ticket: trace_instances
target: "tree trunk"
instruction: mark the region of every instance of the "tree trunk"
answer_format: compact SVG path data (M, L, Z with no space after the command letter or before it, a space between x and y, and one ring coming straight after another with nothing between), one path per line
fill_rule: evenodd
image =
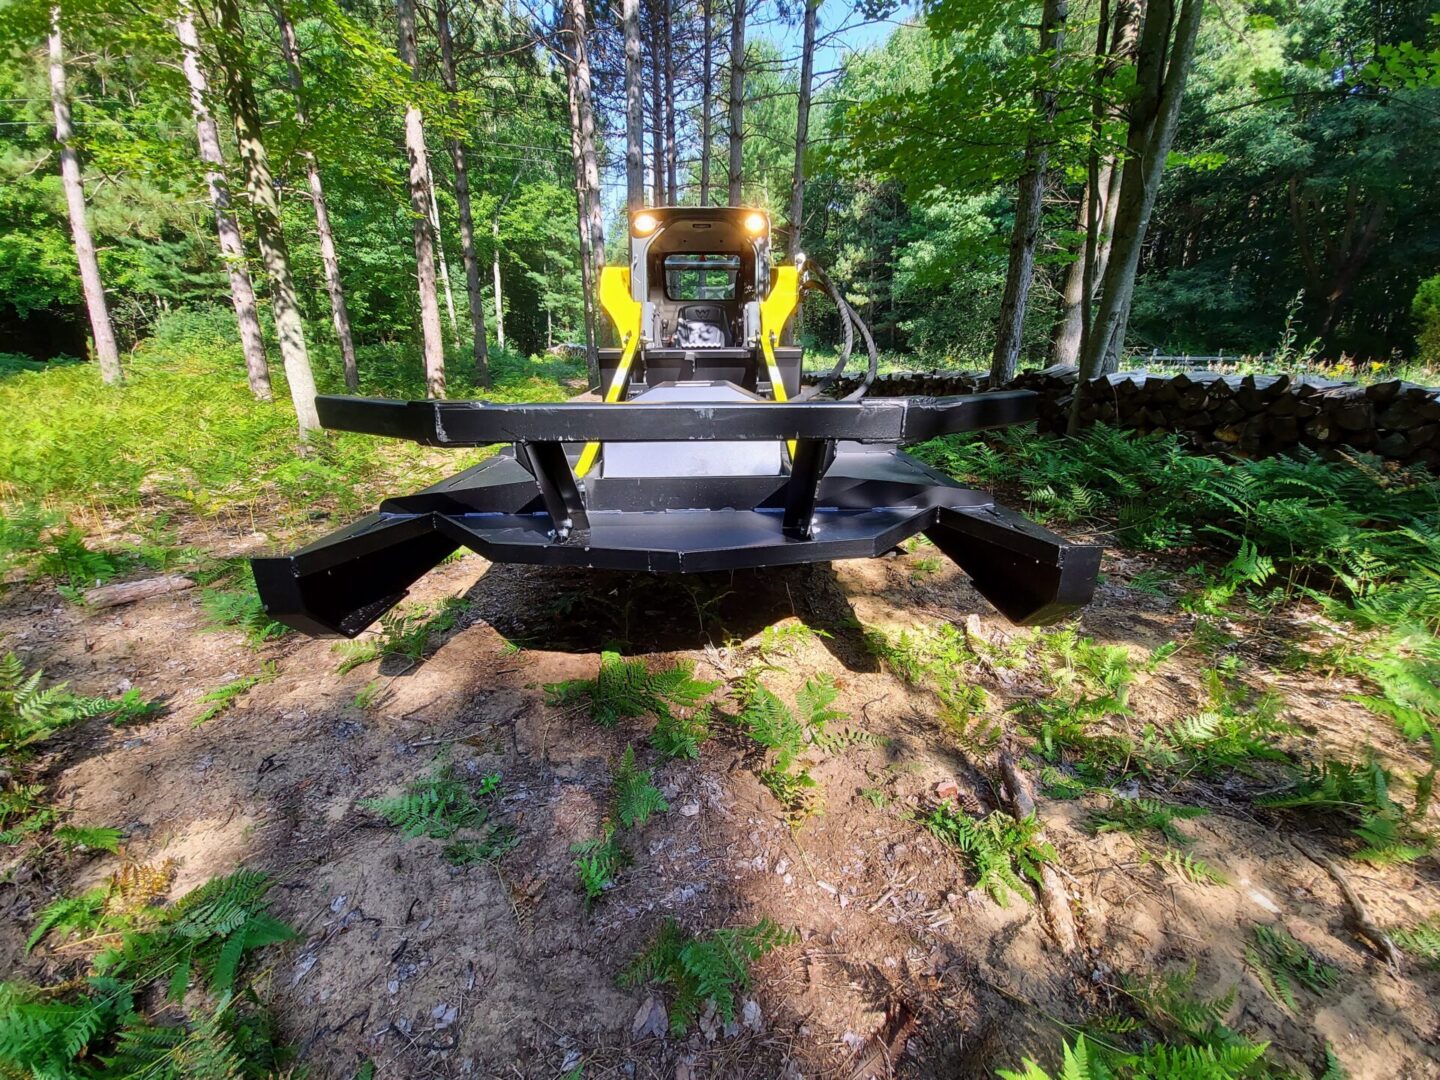
M498 347L503 350L505 346L504 315L500 250L500 230L498 216L492 222L492 256L493 286Z
M105 296L96 251L88 225L83 184L78 156L73 146L73 132L67 91L59 7L58 3L50 9L49 71L56 140L59 145L62 183L96 355L103 382L110 386L121 381L122 375L117 346Z
M585 188L583 151L579 132L580 124L574 65L567 66L567 84L571 121L570 131L572 159L574 167L578 234L579 238L581 287L583 311L583 333L587 359L587 373L593 356L599 357L596 351L595 318L591 272L592 264L591 238L588 226L588 200ZM590 378L590 386L598 386L598 379Z
M728 205L740 206L743 196L743 130L745 27L745 0L732 0L734 7L730 36L730 73L728 183Z
M227 271L250 387L257 400L271 402L273 395L253 284L249 271L244 243L232 209L217 126L206 101L208 90L207 81L199 60L199 45L190 2L183 0L174 26L182 49L182 65L187 80L196 128L200 159L204 165L207 191L215 219L221 257Z
M1095 282L1102 278L1108 261L1110 229L1113 225L1114 203L1112 187L1118 190L1120 170L1116 169L1113 157L1108 157L1099 164L1094 187L1088 180L1082 197L1078 225L1088 238L1092 230L1095 234L1093 256L1083 252L1069 267L1062 291L1062 314L1055 333L1052 363L1076 365L1083 339L1088 276L1090 282L1088 289L1089 300L1093 302ZM1091 229L1091 213L1096 215L1096 227Z
M1049 145L1046 133L1036 132L1029 137L1024 153L1026 167L1019 180L1015 217L1010 243L1008 268L990 374L990 385L999 386L1014 378L1023 341L1023 327L1034 270L1035 254L1043 221L1043 201L1048 163ZM1068 0L1045 0L1039 34L1039 50L1042 55L1053 53L1052 71L1060 65ZM1053 124L1056 112L1056 91L1049 86L1036 91L1036 106L1048 127Z
M627 209L632 214L644 208L643 105L643 75L641 55L639 16L639 0L624 0L623 19L625 60Z
M675 67L672 38L673 34L673 14L669 0L661 0L664 56L666 159L667 192L672 203L679 204L678 183L678 146L676 136L676 112Z
M284 366L302 438L320 427L315 401L316 392L280 214L280 202L261 135L262 125L248 73L238 0L217 0L219 23L216 45L224 80L225 100L232 117L240 161L244 172L246 192L254 217L257 243L269 278L273 317Z
M1144 238L1174 134L1203 9L1203 0L1182 0L1177 19L1175 0L1148 0L1141 30L1136 69L1138 93L1132 104L1120 191L1117 196L1110 258L1103 281L1100 306L1083 353L1081 375L1086 378L1114 369L1123 343Z
M489 387L491 382L488 364L488 349L482 290L476 245L465 148L459 138L450 138L448 143L454 174L454 191L458 213L469 311L471 319L476 377L481 386ZM445 88L452 95L457 94L458 84L452 36L449 25L448 0L439 0L437 7L437 30L442 58L442 75Z
M572 62L569 72L572 121L572 145L577 171L577 193L583 265L582 286L585 303L587 368L591 385L599 385L599 375L594 294L604 256L604 237L599 195L600 189L591 78L586 39L587 24L584 0L568 0L572 41Z
M418 106L412 103L407 106L405 121L405 139L409 168L409 182L414 248L417 267L417 280L421 317L422 345L428 398L443 398L445 393L444 349L436 287L436 267L430 215L429 173L422 114ZM398 48L400 58L418 80L418 67L413 0L397 0Z
M650 55L652 110L651 127L652 169L652 204L656 206L667 206L665 183L664 120L664 96L662 66L662 47L660 27L659 5L665 0L650 0Z
M788 219L789 249L792 259L803 249L801 244L804 210L805 160L808 141L808 128L813 74L814 48L819 0L806 0L804 15L802 58L798 101L794 167Z
M699 202L701 206L708 206L710 202L712 147L712 106L714 98L712 89L713 69L713 26L712 9L714 0L702 0L701 15L703 26L702 67L701 154L701 166Z
M312 150L307 147L301 149L316 219L322 260L334 327L342 358L346 388L352 392L357 391L359 386L356 356L335 243L317 160ZM288 79L296 104L296 121L303 135L308 125L304 86L299 63L299 55L294 29L281 0L275 0L274 9L278 24L282 52L287 67Z
M437 261L449 324L452 332L452 339L456 347L460 347L460 337L452 284L445 252L435 180L427 152L426 161L426 183L429 195L429 212L432 235L435 240Z

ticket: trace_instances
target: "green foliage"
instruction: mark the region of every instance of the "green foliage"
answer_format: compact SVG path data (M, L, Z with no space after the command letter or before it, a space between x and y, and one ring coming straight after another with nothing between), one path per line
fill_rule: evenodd
M1212 577L1201 567L1192 568L1188 573L1202 578L1203 582L1199 589L1182 598L1179 604L1182 608L1195 614L1215 616L1223 613L1239 590L1246 586L1262 586L1275 575L1274 559L1259 553L1253 540L1241 539L1238 553Z
M627 746L614 774L614 791L617 815L624 826L630 828L646 824L652 814L669 810L668 804L654 784L652 771L639 768L636 763L633 746Z
M256 647L285 636L291 632L291 628L273 620L265 613L262 601L252 585L248 587L228 589L206 589L202 594L201 604L208 624L214 627L238 629L249 644Z
M1284 789L1256 799L1257 805L1278 809L1299 810L1348 820L1361 844L1352 856L1380 865L1417 860L1433 848L1433 838L1420 831L1390 795L1391 774L1371 755L1362 765L1328 759L1310 766Z
M1440 916L1433 916L1410 927L1400 927L1390 931L1390 936L1399 947L1433 967L1440 967Z
M1337 969L1319 960L1286 930L1279 926L1256 925L1252 932L1252 941L1245 951L1246 962L1266 993L1278 1004L1292 1011L1297 1008L1294 989L1297 985L1315 994L1321 994L1337 985L1340 973Z
M274 661L268 661L263 664L260 672L252 675L242 676L209 691L200 698L200 704L205 706L192 722L192 726L199 726L225 713L253 688L270 681L279 676L278 667Z
M117 711L116 703L104 698L88 698L73 694L64 682L42 689L43 670L38 669L28 673L17 655L12 652L0 659L0 757L17 755L63 728L77 721Z
M124 831L112 827L90 826L67 826L57 827L53 832L53 836L66 851L81 849L117 853L120 841L124 839Z
M0 1063L15 1075L32 1075L37 1078L63 1078L77 1075L77 1062L88 1054L93 1044L100 1043L133 1013L133 993L130 985L108 978L90 978L83 989L69 994L55 994L19 983L0 983Z
M831 731L828 725L847 719L847 714L832 707L838 691L830 677L821 675L807 681L796 695L794 711L755 678L749 678L741 688L742 708L734 721L765 754L766 764L758 775L761 781L790 813L797 814L812 809L812 793L817 784L806 768L800 765L800 759L811 747L829 752L866 739L865 734L847 730Z
M620 871L631 862L631 857L621 844L613 826L607 825L598 837L572 845L572 854L577 855L574 864L587 909L609 889L613 887Z
M1267 1046L1263 1044L1220 1046L1153 1044L1138 1053L1115 1051L1080 1034L1074 1044L1062 1044L1062 1070L1052 1076L1031 1059L1024 1059L1022 1071L1000 1069L997 1074L1003 1080L1242 1080L1259 1075L1255 1067L1262 1063Z
M41 910L36 923L26 943L26 953L32 951L39 942L53 931L63 938L92 933L107 923L106 905L111 890L105 886L101 886L74 897L61 897Z
M1222 872L1212 867L1202 859L1175 848L1167 848L1156 857L1157 861L1167 868L1193 884L1206 885L1229 885L1229 878Z
M497 773L485 776L478 785L472 785L452 762L444 759L431 773L412 782L397 796L361 800L359 805L373 811L409 839L423 837L448 840L462 829L479 830L486 826L490 813L489 804L480 800L495 796L500 787L500 777Z
M772 624L764 629L757 644L758 650L763 660L768 663L778 658L787 658L795 656L801 648L821 638L831 637L828 631L811 627L801 622L797 621Z
M153 699L146 699L137 688L132 688L123 692L120 697L111 700L107 709L111 723L116 726L127 726L144 722L162 714L168 709L164 701Z
M709 705L702 705L687 713L670 712L659 717L650 738L651 745L659 752L669 758L698 759L700 745L709 738L711 709Z
M1057 858L1053 845L1035 839L1043 826L1034 814L1018 820L999 810L976 820L942 803L923 822L935 834L964 853L977 875L976 887L987 892L1002 906L1008 906L1009 893L1013 891L1029 901L1033 896L1023 877L1038 885L1041 881L1040 866Z
M1135 834L1154 831L1172 843L1186 845L1192 840L1175 825L1175 821L1192 819L1203 815L1207 812L1199 807L1180 806L1149 798L1117 799L1112 800L1109 806L1092 814L1089 825L1097 833L1120 831Z
M618 978L622 987L652 983L671 988L672 996L669 1012L671 1033L677 1037L685 1035L707 1004L714 1006L716 1015L727 1023L735 1021L737 996L752 987L750 966L772 950L797 941L799 936L767 919L744 929L718 929L695 937L685 932L674 919L666 919L652 943L634 958Z
M547 685L545 689L552 703L559 705L587 702L592 720L606 727L613 727L622 720L652 716L660 720L673 719L699 707L704 699L721 684L694 679L694 663L681 661L655 672L650 671L643 660L622 658L617 652L603 651L598 675L595 680L575 680Z
M366 663L377 660L394 659L404 662L406 669L422 661L435 638L450 632L457 626L461 617L468 609L468 604L462 597L447 597L434 612L423 605L404 611L392 611L381 619L378 636L360 641L338 642L332 649L343 657L336 673L344 674Z

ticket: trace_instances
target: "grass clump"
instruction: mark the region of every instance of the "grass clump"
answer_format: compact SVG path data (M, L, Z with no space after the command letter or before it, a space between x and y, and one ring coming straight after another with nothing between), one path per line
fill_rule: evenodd
M652 943L633 959L618 979L625 988L652 983L670 988L669 1024L673 1036L684 1036L708 1006L714 1009L715 1015L727 1024L735 1021L737 996L752 987L750 965L775 949L799 940L796 934L766 918L744 929L716 929L700 935L690 935L673 919L666 919Z
M999 810L978 819L974 819L942 803L922 822L937 836L963 853L976 874L976 887L988 893L1002 907L1007 906L1011 891L1030 901L1033 894L1025 879L1035 884L1041 883L1041 865L1056 860L1056 852L1049 843L1036 840L1042 826L1034 813L1018 820Z
M1294 989L1298 986L1318 995L1337 986L1340 975L1339 970L1321 961L1281 926L1256 925L1252 931L1252 940L1245 950L1246 963L1265 991L1276 1003L1293 1012L1297 1007Z

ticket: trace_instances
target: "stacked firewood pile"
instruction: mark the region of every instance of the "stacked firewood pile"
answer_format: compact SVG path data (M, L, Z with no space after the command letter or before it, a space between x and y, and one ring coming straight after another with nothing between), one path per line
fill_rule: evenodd
M1039 429L1043 431L1064 431L1078 386L1081 426L1098 423L1142 431L1168 431L1186 434L1198 450L1261 457L1305 445L1327 456L1355 449L1393 460L1440 470L1440 390L1392 379L1372 384L1282 375L1227 375L1204 371L1159 375L1133 371L1097 377L1080 386L1075 368L1059 366L1021 374L1006 389L1033 389L1041 394ZM869 393L879 396L920 395L938 396L984 390L989 382L984 374L931 372L881 375Z

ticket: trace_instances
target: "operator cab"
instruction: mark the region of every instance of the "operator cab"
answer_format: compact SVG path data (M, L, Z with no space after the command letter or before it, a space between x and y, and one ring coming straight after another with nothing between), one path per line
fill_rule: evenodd
M640 339L628 373L625 399L666 382L728 382L766 397L790 398L799 392L802 350L772 342L776 366L783 385L780 395L775 394L761 342L761 303L771 294L770 221L764 211L732 207L669 207L644 210L631 214L628 295L639 306ZM599 349L603 394L608 400L623 351L623 340L617 347Z

